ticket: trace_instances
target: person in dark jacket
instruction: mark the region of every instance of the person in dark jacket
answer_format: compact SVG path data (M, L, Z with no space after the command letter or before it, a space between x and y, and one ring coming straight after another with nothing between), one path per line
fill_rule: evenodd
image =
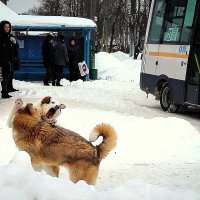
M59 35L58 38L58 42L54 45L55 53L55 66L54 75L52 83L53 86L63 86L60 83L60 82L63 77L63 67L65 67L69 61L67 48L66 47L64 43L64 37L63 35Z
M49 35L47 35L43 43L43 47L42 51L44 66L46 70L45 78L44 78L43 82L45 86L49 86L49 81L52 80L53 76L54 67L55 61L55 53L53 45L53 36Z
M76 40L74 38L69 41L68 53L69 57L69 63L70 77L70 81L75 81L81 78L80 72L79 70L78 63L83 61L83 60L81 52L80 47L76 45Z
M0 26L0 66L2 69L2 79L1 83L2 87L2 98L9 98L12 96L7 93L12 92L17 91L17 90L13 88L12 83L14 66L16 55L17 48L17 44L15 39L11 33L11 26L10 22L6 21L1 21Z
M14 52L15 52L13 69L11 75L9 76L8 85L8 92L15 92L20 90L15 89L13 86L13 81L14 71L19 70L20 66L20 61L18 52L19 46L16 40L13 36L14 35L10 34L11 38L12 43L13 41L14 47Z

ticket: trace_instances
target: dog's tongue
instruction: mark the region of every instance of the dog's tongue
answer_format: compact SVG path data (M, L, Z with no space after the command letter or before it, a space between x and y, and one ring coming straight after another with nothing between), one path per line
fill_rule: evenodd
M49 110L47 114L46 115L46 116L49 120L52 116L53 118L53 110Z

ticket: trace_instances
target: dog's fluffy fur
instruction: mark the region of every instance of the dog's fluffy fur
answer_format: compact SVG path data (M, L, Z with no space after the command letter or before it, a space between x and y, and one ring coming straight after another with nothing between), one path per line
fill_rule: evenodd
M111 150L116 146L117 138L116 132L110 125L102 124L95 127L90 136L90 142L78 134L70 130L57 126L53 126L42 119L41 112L32 104L28 104L24 107L20 108L14 117L12 122L13 136L16 144L19 149L28 152L31 158L34 169L41 170L43 165L45 165L45 169L50 175L59 177L59 166L63 166L68 168L71 181L76 183L80 180L85 180L89 184L95 185L101 160L106 157ZM103 140L101 144L93 146L91 142L95 141L99 136L103 136Z

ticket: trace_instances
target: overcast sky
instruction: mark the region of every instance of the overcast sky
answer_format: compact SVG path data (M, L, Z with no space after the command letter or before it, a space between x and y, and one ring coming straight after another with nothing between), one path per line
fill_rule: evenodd
M9 0L7 3L8 7L12 8L11 9L19 14L20 13L26 12L27 11L34 6L38 6L39 5L39 1L37 0Z

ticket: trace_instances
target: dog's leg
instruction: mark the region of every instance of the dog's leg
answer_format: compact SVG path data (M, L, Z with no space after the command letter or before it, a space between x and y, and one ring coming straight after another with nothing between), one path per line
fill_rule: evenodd
M49 175L53 177L58 177L59 175L59 166L53 166L43 165L33 164L32 162L32 165L35 171L41 172L43 170Z
M59 166L50 166L46 165L44 166L43 167L44 171L49 175L54 177L58 177L59 175Z
M32 163L33 169L36 171L41 172L43 168L42 169L42 165L36 165Z
M8 127L11 128L12 120L15 115L20 108L22 107L23 103L22 99L18 98L20 99L16 99L15 102L14 106L13 107L11 112L8 117L7 122Z
M84 180L90 185L95 185L97 178L99 170L99 167L97 166L90 166L90 167L85 169L85 171L83 179Z
M93 165L84 161L78 161L74 163L73 164L67 165L67 167L69 171L70 180L75 183L76 183L81 180L83 180L87 182L87 184L91 185L95 185L97 179L99 168L99 166Z

